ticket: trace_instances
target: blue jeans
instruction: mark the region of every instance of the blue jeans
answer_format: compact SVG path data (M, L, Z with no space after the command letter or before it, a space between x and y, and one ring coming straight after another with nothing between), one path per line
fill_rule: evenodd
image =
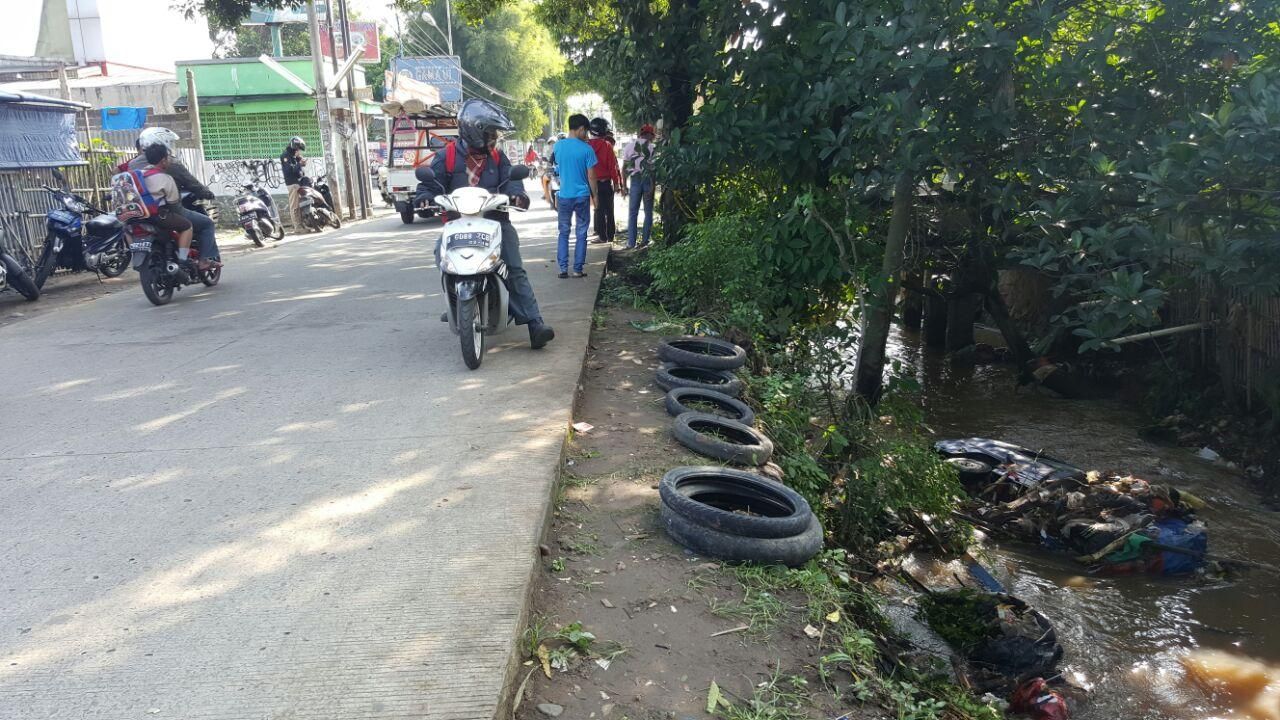
M570 227L576 216L576 238L573 268L575 272L582 272L586 257L588 227L590 223L590 196L578 198L558 198L559 232L557 254L558 264L561 272L568 272L568 248Z
M642 180L633 178L630 183L629 192L628 235L628 248L636 247L637 225L638 214L642 201L645 213L643 235L643 244L647 245L650 241L653 220L654 186L652 178Z
M220 258L215 239L215 227L213 221L206 215L184 208L180 208L182 215L191 222L193 231L193 238L202 259L216 260Z

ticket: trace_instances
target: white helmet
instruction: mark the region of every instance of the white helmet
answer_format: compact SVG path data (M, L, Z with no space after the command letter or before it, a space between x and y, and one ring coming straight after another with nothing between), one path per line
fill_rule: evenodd
M161 127L148 127L141 131L137 143L139 150L145 151L147 147L159 144L164 145L172 154L175 150L174 144L180 137L171 130Z

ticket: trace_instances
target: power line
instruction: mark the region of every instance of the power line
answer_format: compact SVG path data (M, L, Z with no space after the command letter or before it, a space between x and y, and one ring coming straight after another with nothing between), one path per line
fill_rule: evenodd
M459 65L458 68L461 74L463 87L469 92L478 96L484 94L516 103L522 102L517 98L501 91L480 80ZM415 47L420 51L427 50L425 54L448 55L425 31L413 24L409 24L410 36ZM490 100L504 109L512 110L514 109L495 100ZM466 88L466 80L471 80L472 87ZM475 88L479 88L485 92L477 92Z

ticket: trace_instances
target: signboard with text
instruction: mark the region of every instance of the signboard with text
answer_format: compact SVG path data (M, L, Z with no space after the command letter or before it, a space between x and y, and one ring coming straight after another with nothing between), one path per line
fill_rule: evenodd
M368 22L348 22L353 48L364 48L364 53L359 62L363 64L375 64L381 61L378 29L376 23ZM322 56L335 57L331 47L328 24L321 22L320 27L320 43ZM337 46L337 60L345 60L347 56L340 30L340 26L335 26L333 36Z
M392 64L392 70L395 75L431 85L439 90L441 102L447 104L457 104L463 101L461 64L458 56L432 56L430 57L403 57L395 58Z

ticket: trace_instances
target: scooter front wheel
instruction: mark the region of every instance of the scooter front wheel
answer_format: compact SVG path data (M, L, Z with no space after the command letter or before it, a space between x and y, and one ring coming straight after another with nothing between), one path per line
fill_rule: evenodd
M469 369L477 369L481 364L485 348L485 337L479 312L479 301L475 297L459 302L457 306L457 323L461 345L461 349L464 362Z

